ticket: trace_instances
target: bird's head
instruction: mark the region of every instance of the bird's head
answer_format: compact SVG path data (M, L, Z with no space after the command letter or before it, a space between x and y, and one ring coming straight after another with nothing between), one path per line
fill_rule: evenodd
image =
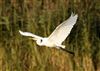
M36 42L39 46L43 46L44 45L43 41L45 40L41 39L37 39Z
M47 41L47 38L30 38L36 41L37 45L41 46L45 46Z

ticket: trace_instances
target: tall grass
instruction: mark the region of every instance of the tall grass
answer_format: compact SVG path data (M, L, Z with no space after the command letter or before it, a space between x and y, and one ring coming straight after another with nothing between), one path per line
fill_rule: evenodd
M100 69L100 21L100 12L99 14L100 7L99 3L100 4L99 0L92 0L94 1L88 0L81 0L83 1L77 0L0 0L0 71L99 71ZM41 47L37 46L35 42L32 40L28 39L28 37L24 37L19 34L19 30L31 32L38 35L46 37L49 36L56 27L58 25L65 20L70 16L72 12L77 13L79 17L77 22L72 30L70 34L64 43L65 46L66 44L66 49L71 50L74 52L75 52L75 56L73 56L61 50L59 50L55 48Z

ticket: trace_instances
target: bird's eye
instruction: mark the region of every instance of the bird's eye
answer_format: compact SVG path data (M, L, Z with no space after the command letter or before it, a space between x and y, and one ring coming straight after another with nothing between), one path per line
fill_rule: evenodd
M40 41L42 42L44 40L41 39Z

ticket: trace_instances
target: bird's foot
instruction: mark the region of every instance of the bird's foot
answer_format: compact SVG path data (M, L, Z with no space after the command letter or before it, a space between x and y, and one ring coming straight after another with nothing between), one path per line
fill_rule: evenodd
M74 55L74 52L68 50L60 47L60 49L73 55Z

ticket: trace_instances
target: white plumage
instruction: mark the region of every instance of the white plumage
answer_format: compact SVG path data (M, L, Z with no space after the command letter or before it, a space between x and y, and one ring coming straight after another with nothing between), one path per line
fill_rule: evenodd
M58 26L57 27L51 34L49 37L45 37L45 38L38 36L28 32L23 32L19 30L20 34L24 36L29 36L33 38L33 40L36 40L36 43L41 46L53 47L60 48L65 48L64 44L63 46L62 43L65 39L66 39L69 34L70 34L71 30L76 22L77 20L78 15L77 14L75 15L72 13L70 17Z

